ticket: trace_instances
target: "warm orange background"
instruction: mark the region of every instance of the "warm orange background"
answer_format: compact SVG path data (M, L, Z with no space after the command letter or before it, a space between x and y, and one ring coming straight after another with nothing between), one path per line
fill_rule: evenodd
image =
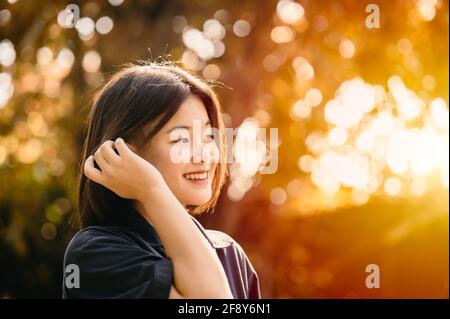
M448 298L449 147L448 68L448 1L439 0L395 1L287 1L192 1L138 0L82 1L77 29L65 26L65 1L11 1L1 1L0 14L0 298L60 297L63 252L74 231L68 225L69 216L75 209L75 179L83 136L83 127L93 93L107 77L125 63L169 54L193 73L222 83L216 87L230 126L242 128L240 136L250 138L258 127L278 128L278 169L275 174L257 174L258 162L230 166L230 178L214 214L200 217L205 227L223 230L236 239L246 251L260 277L262 294L266 298ZM368 289L365 285L367 264L377 264L381 272L380 289ZM371 29L366 26L366 5L376 3L380 11L380 27Z

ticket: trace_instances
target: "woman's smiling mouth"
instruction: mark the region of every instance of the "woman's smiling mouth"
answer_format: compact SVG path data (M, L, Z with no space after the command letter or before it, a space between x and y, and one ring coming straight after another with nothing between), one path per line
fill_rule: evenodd
M200 171L189 173L183 174L183 177L190 182L196 185L204 185L208 183L209 178L209 172L205 170L206 171Z

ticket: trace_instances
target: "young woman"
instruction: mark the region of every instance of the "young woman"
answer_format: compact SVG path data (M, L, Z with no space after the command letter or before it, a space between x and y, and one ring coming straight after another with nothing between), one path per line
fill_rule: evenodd
M114 75L95 98L89 119L87 135L82 154L79 181L79 211L76 217L81 228L67 247L64 260L63 298L260 298L258 276L240 245L223 232L204 229L193 216L214 208L226 175L224 127L220 106L216 95L206 82L188 73L171 62L129 66ZM78 285L71 285L68 269L74 269L74 264L79 271ZM184 160L178 160L174 154L184 154ZM192 143L197 138L200 143Z

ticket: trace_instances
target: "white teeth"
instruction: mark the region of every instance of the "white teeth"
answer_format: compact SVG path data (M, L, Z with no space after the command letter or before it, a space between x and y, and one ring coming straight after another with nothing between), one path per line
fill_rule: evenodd
M188 179L196 180L200 180L205 179L208 177L208 173L206 171L205 173L197 174L185 174L184 177Z

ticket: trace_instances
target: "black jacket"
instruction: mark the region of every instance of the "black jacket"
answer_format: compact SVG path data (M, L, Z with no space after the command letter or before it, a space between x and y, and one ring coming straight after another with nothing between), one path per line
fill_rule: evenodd
M170 289L173 282L173 265L170 259L166 256L160 239L154 228L138 212L132 212L127 220L113 225L103 226L89 226L79 231L70 242L64 255L63 298L168 298ZM244 299L260 299L260 290L258 276L241 246L229 236L222 232L211 230L205 230L193 216L193 221L205 236L215 250L225 271L234 298ZM66 267L75 264L79 268L79 288L66 288L66 278L70 273Z

